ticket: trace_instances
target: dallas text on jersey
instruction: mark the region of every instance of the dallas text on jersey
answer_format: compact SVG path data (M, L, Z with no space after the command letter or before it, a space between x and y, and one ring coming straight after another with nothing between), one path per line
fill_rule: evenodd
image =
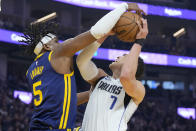
M109 84L105 82L101 81L98 86L98 89L105 90L106 91L117 95L120 94L121 90L122 90L122 86L118 86Z

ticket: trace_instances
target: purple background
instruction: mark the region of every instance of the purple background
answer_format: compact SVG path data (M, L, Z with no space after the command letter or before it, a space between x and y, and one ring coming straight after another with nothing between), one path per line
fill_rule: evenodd
M195 112L195 108L190 108L178 107L177 110L178 115L179 115L184 118L189 119L192 117L194 121L196 116Z
M32 100L32 93L30 92L23 91L19 91L15 90L13 96L14 98L18 98L23 102L26 104L30 104Z
M143 9L147 14L152 15L166 16L170 17L174 17L183 19L196 20L196 11L195 11L184 9L171 8L164 6L157 6L146 4L144 4L138 3L139 7ZM52 0L55 1L61 2L78 6L90 8L102 9L106 10L110 10L114 9L117 5L123 2L127 2L126 1L122 1L106 0L100 0L102 1L96 0L76 0L78 1L72 0ZM169 13L165 12L166 9L170 10L169 11ZM176 12L179 12L177 15Z
M170 66L184 67L189 68L196 68L196 58L192 57L177 56L164 54L157 53L143 52L139 55L145 60L143 61L147 64L159 65ZM110 60L112 61L116 59L116 57L129 53L129 51L123 50L109 49L99 48L97 52L95 53L94 58L99 59ZM22 44L18 42L17 43L17 39L21 39L21 37L22 33L15 32L6 30L0 29L0 41L9 42L7 43ZM20 36L17 36L18 35Z
M21 36L24 34L16 32L12 31L4 30L5 29L0 29L0 41L11 43L18 44L22 44L16 40L19 39L21 39L20 35Z

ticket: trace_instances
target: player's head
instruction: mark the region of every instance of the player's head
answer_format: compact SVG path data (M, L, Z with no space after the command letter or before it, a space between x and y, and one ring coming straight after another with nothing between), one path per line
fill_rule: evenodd
M47 51L51 51L57 44L58 46L58 39L55 34L56 34L56 31L58 24L54 23L55 22L52 22L48 23L40 23L33 25L28 26L24 33L24 36L21 37L25 38L20 42L23 42L27 44L26 49L26 53L31 54L36 53L34 54L38 55L43 52Z
M117 59L109 65L109 66L111 70L118 69L120 69L118 68L122 66L122 62L126 61L125 60L125 58L127 54L122 55L124 56L117 57ZM143 75L144 71L144 62L142 58L140 56L138 60L138 65L136 73L136 77L137 79L141 77Z

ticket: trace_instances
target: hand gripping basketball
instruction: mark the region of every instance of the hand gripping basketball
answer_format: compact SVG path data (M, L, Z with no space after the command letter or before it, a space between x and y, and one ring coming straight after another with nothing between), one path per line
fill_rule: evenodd
M148 34L148 27L147 20L142 18L141 21L142 21L142 25L141 25L139 21L137 21L137 24L139 28L139 31L136 36L136 39L146 39L146 37ZM143 28L142 26L143 25Z
M136 4L138 3L127 3L128 5L128 9L126 10L131 11L136 11L136 13L140 16L142 16L142 12L144 15L148 15L141 9L140 9L138 5Z
M145 41L147 34L148 36L148 29L147 20L142 18L141 20L142 22L142 27L139 21L137 21L137 24L139 28L139 31L136 36L136 41L133 43L136 43L142 46L144 45L144 39Z

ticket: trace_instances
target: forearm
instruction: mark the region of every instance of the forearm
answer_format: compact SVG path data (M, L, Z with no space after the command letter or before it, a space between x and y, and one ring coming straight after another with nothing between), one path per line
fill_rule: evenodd
M91 60L97 50L101 45L107 37L107 34L106 36L99 39L90 45L83 49L83 50L77 57L76 62L80 72L83 78L87 81L91 80L96 77L98 73L98 69L97 67Z
M78 65L80 65L90 62L92 58L97 50L101 45L101 44L96 41L94 42L82 50L80 54L78 55L76 61Z
M138 62L138 58L141 51L141 46L138 44L134 44L130 51L130 52L126 57L122 66L120 77L120 80L123 86L125 91L131 96L135 97L135 96L137 89L136 90L137 84L136 77L135 77L137 69Z
M138 25L140 30L136 37L137 40L136 41L130 51L130 52L125 58L123 62L124 62L122 66L120 78L120 82L122 83L124 90L125 88L126 93L130 95L133 99L136 104L139 104L143 99L145 92L145 90L141 82L138 83L136 79L136 74L138 66L138 61L139 55L141 51L141 49L143 45L143 41L146 37L148 33L148 29L147 22L146 20L142 19L143 27L138 23Z
M61 48L58 48L58 51L55 51L59 54L58 55L72 56L78 51L89 45L95 41L96 40L101 38L105 35L110 32L117 22L122 14L128 9L128 5L125 3L124 3L120 5L115 9L111 11L100 19L90 30L77 36L73 39L68 42L69 41L66 41L63 43Z
M99 39L105 35L106 34L110 32L117 22L121 16L128 8L128 4L127 3L123 3L121 4L115 9L111 11L103 17L92 27L90 31L91 31L92 35L97 39Z
M57 51L55 52L57 52L59 56L73 56L75 53L89 45L95 41L97 40L92 35L90 32L91 31L86 31L88 32L85 32L77 36L72 39L64 41L58 49L57 47Z
M98 73L98 69L97 67L91 60L94 54L97 50L99 48L100 44L96 42L93 43L82 50L82 51L77 57L76 62L81 75L82 75L83 78L87 81L93 79Z
M90 93L90 91L84 91L86 92L77 93L77 105L80 105L85 103L88 102Z
M139 28L139 30L140 30L136 36L136 40L133 46L130 51L130 52L126 58L127 59L124 63L122 71L122 74L126 74L126 76L130 76L130 79L135 79L135 77L137 70L139 54L140 54L142 46L144 45L144 40L145 40L148 33L148 29L147 20L146 20L142 18L141 21L142 19L143 28L141 25L137 20L137 24Z
M142 46L143 46L144 38L145 40L148 33L148 29L147 20L142 19L143 28L139 22L137 22L138 26L140 31L139 32L136 36L136 40L137 39L130 51L130 52L127 57L124 58L127 60L125 60L123 65L121 74L124 76L126 76L130 78L131 79L135 79L136 72L137 70L139 54L140 54Z
M134 44L129 53L125 59L125 60L122 67L121 74L123 74L129 76L130 76L131 79L134 79L135 78L136 70L137 72L138 61L139 55L141 51L141 47L142 48L139 44Z

